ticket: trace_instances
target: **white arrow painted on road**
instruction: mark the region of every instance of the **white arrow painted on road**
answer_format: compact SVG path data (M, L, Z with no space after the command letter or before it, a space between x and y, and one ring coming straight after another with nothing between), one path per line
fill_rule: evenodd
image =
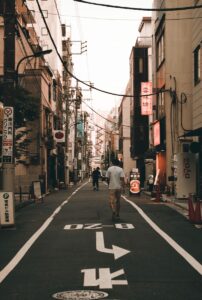
M104 238L103 232L96 232L96 250L102 252L112 254L114 255L115 260L129 253L130 251L123 248L117 247L119 246L112 245L112 249L106 248L105 249Z

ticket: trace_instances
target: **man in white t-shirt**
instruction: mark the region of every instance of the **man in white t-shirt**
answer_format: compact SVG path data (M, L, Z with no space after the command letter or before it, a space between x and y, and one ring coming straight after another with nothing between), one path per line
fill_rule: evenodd
M120 206L120 202L121 192L123 188L124 190L124 182L125 176L123 170L119 165L119 160L115 159L112 163L113 164L112 166L108 168L106 175L107 180L108 184L109 192L109 201L110 207L112 210L112 220L120 219L119 218Z

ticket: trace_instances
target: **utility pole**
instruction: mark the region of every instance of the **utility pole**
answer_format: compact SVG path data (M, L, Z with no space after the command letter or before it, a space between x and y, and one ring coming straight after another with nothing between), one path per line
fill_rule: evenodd
M69 90L67 90L67 93L65 95L65 114L66 118L65 125L65 185L68 189L69 183L69 150L68 152L69 148Z
M77 80L76 91L75 108L75 137L74 154L74 184L76 184L78 180L78 138L77 134L78 116L78 109L80 108L82 99L82 95L81 90L78 86L78 82Z
M14 127L14 100L11 95L14 88L15 80L15 27L16 23L15 12L15 0L5 0L1 2L1 8L4 20L4 77L3 81L4 91L4 115L2 147L3 178L3 190L0 196L1 200L1 226L7 226L14 225L14 203L15 179L14 143L15 132Z
M4 106L14 107L14 98L13 100L9 92L13 90L15 81L15 23L16 25L15 18L15 0L4 0L3 14L4 18L4 91L6 92L4 102ZM10 161L3 161L3 190L6 191L14 192L15 187L14 186L14 174L15 170L14 165L14 158L12 153ZM13 131L13 140L14 138L14 129Z
M77 175L78 169L78 147L77 132L78 116L78 111L77 98L75 101L75 122L74 135L75 133L74 140L74 184L76 184L78 179L78 173Z

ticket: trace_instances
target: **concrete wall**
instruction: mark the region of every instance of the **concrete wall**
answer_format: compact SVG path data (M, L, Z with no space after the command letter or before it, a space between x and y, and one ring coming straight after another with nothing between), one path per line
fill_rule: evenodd
M123 100L122 105L122 116L123 134L123 165L124 173L129 176L131 169L135 167L135 162L130 156L130 148L131 144L130 135L130 99L129 97L125 97Z

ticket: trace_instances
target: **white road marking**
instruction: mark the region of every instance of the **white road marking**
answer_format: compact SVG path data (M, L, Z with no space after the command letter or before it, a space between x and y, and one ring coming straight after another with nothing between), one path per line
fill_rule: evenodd
M113 254L115 259L115 260L129 253L130 251L120 247L113 245L112 244L112 249L106 248L105 245L104 240L104 236L103 232L96 232L96 250L100 252L111 254Z
M102 229L104 227L113 227L120 230L124 230L129 229L127 230L133 229L135 228L133 224L123 223L119 223L112 225L104 225L101 223L94 223L90 224L68 224L64 226L64 230L93 230Z
M116 223L115 226L117 229L121 229L125 230L126 229L134 229L135 228L134 225L129 223L130 224L126 223Z
M100 223L96 223L94 224L85 224L85 228L83 229L92 229L90 230L95 229L93 230L97 229L101 229L102 228L102 224Z
M69 224L64 226L64 230L79 230L83 229L84 225L82 224Z
M134 203L126 198L126 197L122 195L122 198L127 202L132 205L145 220L165 241L189 263L201 276L202 274L202 264L201 264L192 256L176 242L167 234L162 230L145 214L143 210Z
M0 284L9 274L18 264L23 258L28 251L34 243L39 237L47 228L53 220L58 213L59 213L61 209L64 204L67 204L73 195L80 189L88 183L85 183L74 191L66 200L64 200L62 204L57 208L55 210L52 214L43 224L31 237L23 246L17 253L13 258L0 272Z
M113 273L110 273L110 269L108 268L100 268L99 271L99 277L97 280L96 275L96 269L85 269L81 270L81 273L84 273L84 281L83 286L99 286L100 289L112 289L113 287L113 285L128 285L128 284L127 280L114 280L114 278L121 276L119 275L124 275L124 271L125 270L121 269Z

